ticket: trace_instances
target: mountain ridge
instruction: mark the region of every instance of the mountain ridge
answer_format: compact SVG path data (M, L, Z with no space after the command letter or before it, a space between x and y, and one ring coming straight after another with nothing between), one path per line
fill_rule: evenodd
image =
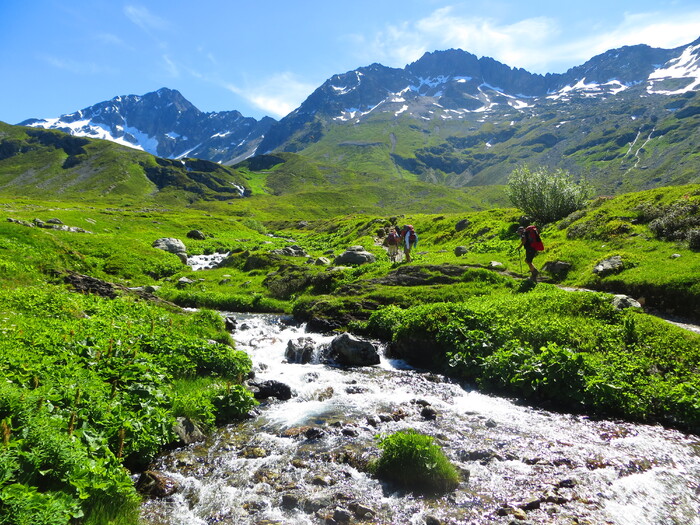
M330 77L307 97L300 106L278 121L248 119L236 111L202 114L177 91L166 88L141 96L118 97L55 120L24 120L25 125L61 129L75 135L105 138L140 148L166 158L197 157L231 166L255 155L283 152L303 154L314 160L369 171L393 172L397 177L453 186L501 184L516 164L532 163L570 170L576 177L592 179L600 191L613 192L666 184L694 182L699 160L692 154L698 137L697 115L700 111L700 39L690 44L672 49L653 48L644 44L609 50L561 74L536 74L458 49L428 52L403 68L392 68L376 63ZM683 162L671 163L673 154ZM107 129L114 135L98 136Z

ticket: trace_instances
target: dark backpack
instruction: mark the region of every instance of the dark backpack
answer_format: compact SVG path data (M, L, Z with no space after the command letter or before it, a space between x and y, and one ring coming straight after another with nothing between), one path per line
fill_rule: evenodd
M528 245L532 248L537 251L544 251L544 246L541 239L539 232L536 226L530 225L525 228L525 234Z
M392 232L387 235L387 244L398 244L399 240L399 236L396 232Z

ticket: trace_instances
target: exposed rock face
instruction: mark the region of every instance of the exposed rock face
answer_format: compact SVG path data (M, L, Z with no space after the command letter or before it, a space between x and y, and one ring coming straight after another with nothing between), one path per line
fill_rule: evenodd
M187 262L187 251L185 246L183 242L176 238L160 238L153 242L153 247L177 255L184 264L188 263Z
M462 231L467 228L470 223L471 222L467 219L463 219L459 221L458 221L455 226L455 231L458 232Z
M201 112L176 90L163 88L141 96L135 95L119 96L83 109L71 114L63 115L57 120L29 119L21 124L30 126L59 129L81 137L103 138L142 149L162 157L176 158L186 153L188 157L205 159L225 163L244 159L252 155L262 137L276 121L266 116L258 122L255 118L245 117L238 111L228 111L212 113ZM149 138L141 144L139 135Z
M335 258L333 263L336 265L359 265L367 263L375 262L376 258L374 254L368 252L361 246L350 246L346 251Z
M332 340L326 357L339 365L344 366L369 366L379 364L380 360L378 352L375 346L371 343L367 341L363 341L349 334L345 333L338 336Z

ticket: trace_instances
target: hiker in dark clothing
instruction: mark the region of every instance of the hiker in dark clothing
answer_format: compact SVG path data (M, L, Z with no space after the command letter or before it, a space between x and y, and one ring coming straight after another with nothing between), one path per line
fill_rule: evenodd
M403 242L404 248L404 253L406 262L411 262L411 250L417 245L418 237L412 225L405 225L401 232L401 238Z
M525 250L525 260L530 270L531 276L531 280L536 281L539 272L533 264L533 258L537 255L538 251L533 242L525 227L521 226L517 228L517 232L520 237L521 243L518 247L518 249L522 246Z
M399 256L399 244L401 244L401 239L396 229L393 226L389 231L389 232L384 241L384 246L386 246L389 258L392 262L396 262Z

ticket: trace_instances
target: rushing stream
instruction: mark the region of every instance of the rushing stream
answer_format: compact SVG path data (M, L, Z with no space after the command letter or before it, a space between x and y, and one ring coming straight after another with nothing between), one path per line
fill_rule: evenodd
M312 362L306 365L286 362L287 341L310 336L319 349L333 337L304 332L304 327L285 324L278 316L235 314L237 326L233 333L238 348L246 350L252 358L257 380L275 380L290 386L294 396L285 402L273 399L258 406L255 417L219 430L205 442L171 452L159 458L153 467L176 481L179 489L169 498L147 500L141 511L145 524L290 524L377 523L386 524L561 524L700 525L700 438L659 427L595 420L520 406L502 398L487 396L444 378L382 357L380 365L345 369ZM437 499L397 492L362 471L365 460L378 454L375 436L411 427L434 437L463 475L458 489Z

